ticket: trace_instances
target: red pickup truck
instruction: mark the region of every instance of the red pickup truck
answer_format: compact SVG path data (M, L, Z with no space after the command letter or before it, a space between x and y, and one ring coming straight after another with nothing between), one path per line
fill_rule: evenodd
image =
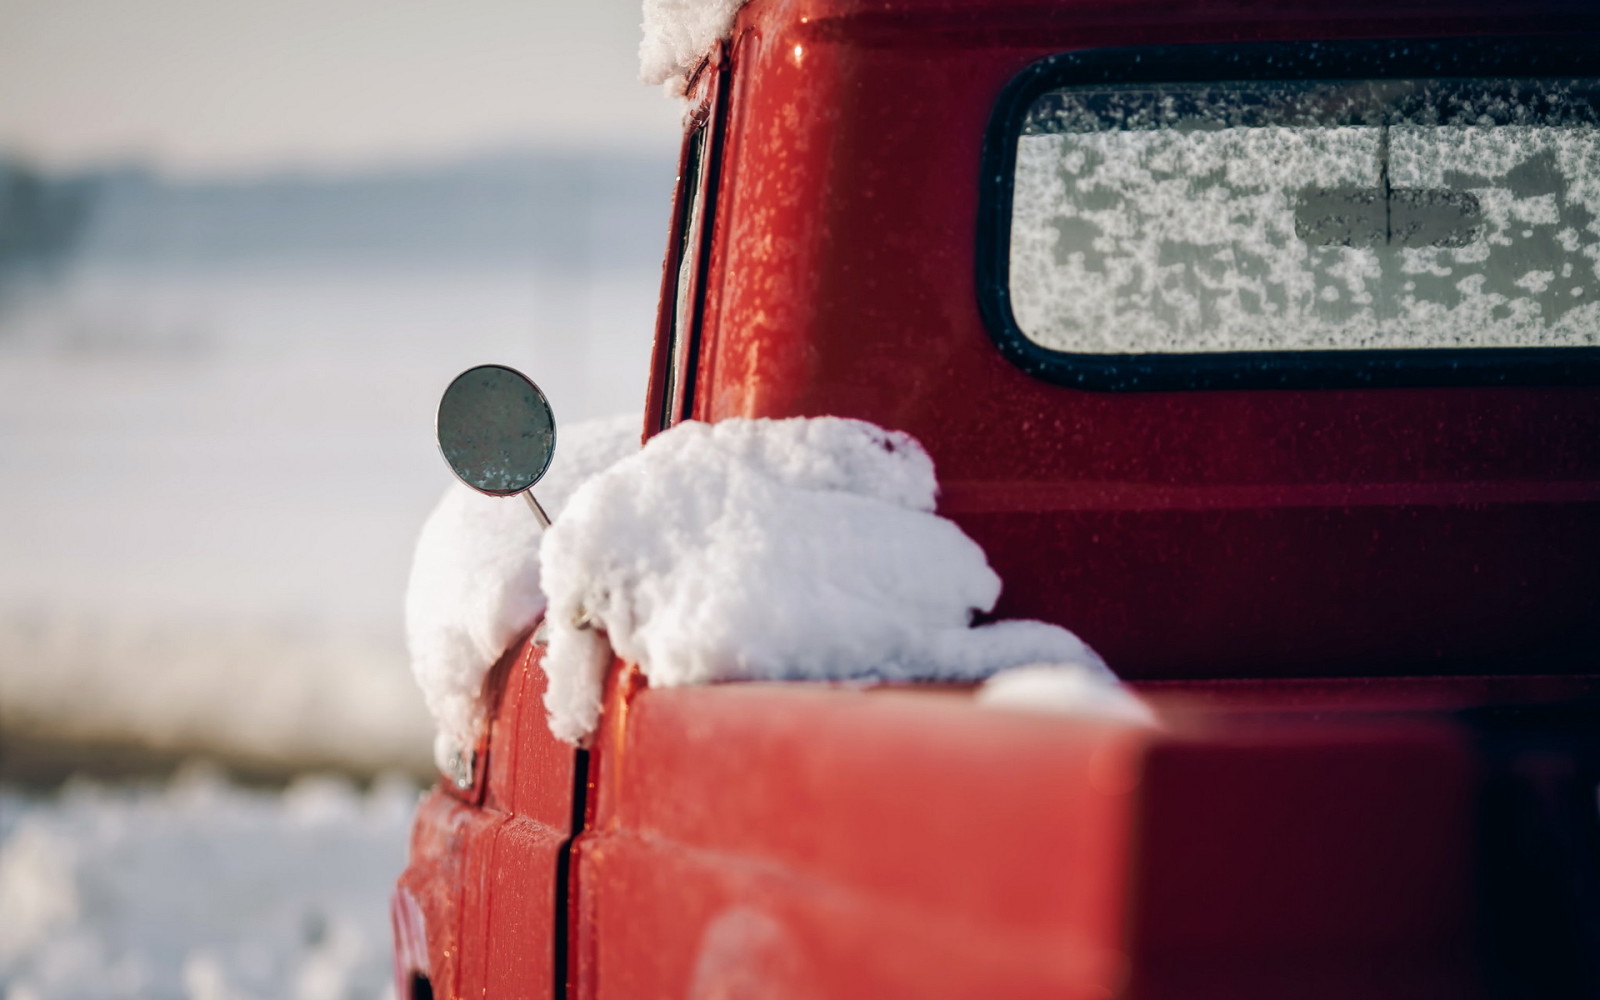
M487 677L490 720L471 771L424 800L393 904L400 997L828 997L1319 998L1594 997L1600 991L1600 12L1588 1L1378 0L752 0L687 81L690 104L643 433L691 419L843 415L912 433L938 464L941 513L981 543L1006 586L996 614L1066 624L1091 644L1164 718L1160 729L976 707L967 688L756 683L650 690L630 663L614 663L590 750L554 741L544 722L540 639L520 640Z

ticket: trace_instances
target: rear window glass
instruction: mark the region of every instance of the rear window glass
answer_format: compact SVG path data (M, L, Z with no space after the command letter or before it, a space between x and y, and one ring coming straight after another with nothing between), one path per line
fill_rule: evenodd
M1104 355L1415 349L1589 347L1600 344L1600 80L1592 78L1509 78L1485 76L1461 79L1306 80L1068 86L1041 92L1027 106L1015 137L1005 284L1016 327L1029 342L1051 352Z

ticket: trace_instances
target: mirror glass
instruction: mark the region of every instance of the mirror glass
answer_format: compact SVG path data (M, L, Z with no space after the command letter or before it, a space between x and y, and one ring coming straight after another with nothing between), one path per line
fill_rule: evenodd
M555 422L549 402L538 386L521 373L502 365L485 365L469 369L456 377L442 395L437 417L437 437L442 454L456 475L475 490L497 496L509 496L525 491L538 482L548 468L555 449Z

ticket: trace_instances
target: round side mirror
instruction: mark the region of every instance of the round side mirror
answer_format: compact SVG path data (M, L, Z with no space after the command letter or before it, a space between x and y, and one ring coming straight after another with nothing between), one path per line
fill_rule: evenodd
M457 477L474 489L493 496L525 495L543 523L549 522L528 491L548 470L555 448L555 421L549 402L537 385L518 371L502 365L483 365L464 371L449 384L439 403L436 428L440 451Z

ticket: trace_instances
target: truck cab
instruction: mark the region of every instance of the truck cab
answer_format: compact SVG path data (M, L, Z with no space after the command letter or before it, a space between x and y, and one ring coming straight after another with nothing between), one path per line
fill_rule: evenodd
M687 420L844 415L913 434L938 466L941 513L980 543L1006 586L995 614L1071 627L1160 713L1160 728L979 708L965 687L757 683L651 690L627 661L611 666L599 730L586 751L555 741L544 724L540 632L516 642L486 680L489 721L470 768L425 798L393 905L399 996L720 997L1579 997L1600 992L1600 16L1586 3L1544 0L1517 8L1470 1L751 0L686 81L688 109L643 436Z

